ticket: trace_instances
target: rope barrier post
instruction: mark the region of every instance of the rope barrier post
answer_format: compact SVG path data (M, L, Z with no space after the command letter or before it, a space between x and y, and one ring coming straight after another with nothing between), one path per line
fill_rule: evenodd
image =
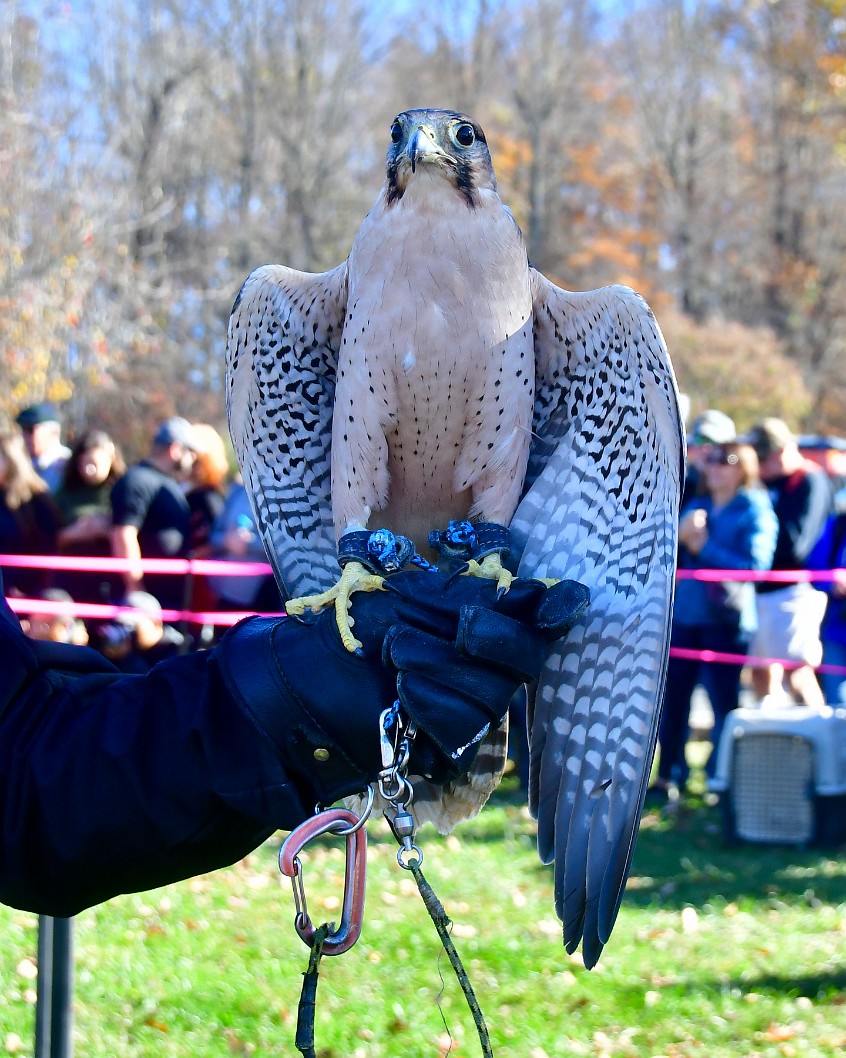
M73 940L73 919L39 916L38 937L38 970L34 1058L72 1058L73 1052L72 1036L74 963Z
M38 925L37 964L38 968L37 985L37 996L35 1016L35 1029L34 1058L50 1058L51 1034L52 986L53 929L54 919L48 916L39 916Z

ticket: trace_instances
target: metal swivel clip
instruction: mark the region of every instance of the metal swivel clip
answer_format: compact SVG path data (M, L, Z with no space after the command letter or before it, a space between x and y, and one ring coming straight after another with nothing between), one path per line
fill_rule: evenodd
M401 847L397 854L398 863L403 869L411 870L411 862L406 858L412 853L416 855L416 864L421 865L423 857L422 851L414 842L415 820L410 808L413 798L413 789L406 777L411 744L416 733L416 726L412 721L403 732L399 720L399 702L395 701L392 709L385 710L380 716L380 744L383 767L378 779L379 793L390 806L384 813L390 827Z

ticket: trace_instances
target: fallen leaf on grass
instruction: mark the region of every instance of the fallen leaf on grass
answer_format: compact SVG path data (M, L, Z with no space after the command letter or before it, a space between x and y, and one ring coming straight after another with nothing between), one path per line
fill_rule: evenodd
M771 1023L763 1033L763 1038L770 1042L782 1042L793 1039L797 1034L796 1028L790 1025L779 1025L775 1023Z
M26 957L18 963L16 968L18 975L28 980L33 980L37 978L38 972L37 964L31 957Z
M227 1043L230 1053L237 1055L249 1055L255 1053L256 1047L254 1043L242 1041L232 1029L224 1029L223 1035Z
M699 917L697 911L692 906L685 906L681 912L681 920L682 932L686 934L691 934L697 932L699 928Z
M474 925L465 923L453 923L452 931L454 936L458 938L468 939L477 936L478 932L477 928Z

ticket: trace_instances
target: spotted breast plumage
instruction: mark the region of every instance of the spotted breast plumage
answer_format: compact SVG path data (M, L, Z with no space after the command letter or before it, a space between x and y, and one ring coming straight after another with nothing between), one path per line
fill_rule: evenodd
M233 440L255 515L278 580L288 595L314 594L337 579L338 542L364 528L387 527L425 548L429 532L455 520L511 527L511 567L521 576L580 579L592 592L587 613L553 652L535 690L530 716L530 806L538 821L539 854L555 866L555 897L568 951L582 940L586 965L594 963L613 926L629 866L654 749L668 647L683 436L673 373L658 324L639 294L618 285L580 294L559 289L529 265L521 232L499 196L484 132L469 116L446 110L413 110L399 114L392 125L385 186L357 234L348 260L327 273L311 274L280 266L259 267L246 281L232 310L227 351L227 407ZM504 730L489 735L467 780L440 788L415 784L415 811L444 830L477 811L499 780L505 751ZM494 553L480 565L507 590L509 574ZM351 591L363 583L368 572L359 567L346 583Z

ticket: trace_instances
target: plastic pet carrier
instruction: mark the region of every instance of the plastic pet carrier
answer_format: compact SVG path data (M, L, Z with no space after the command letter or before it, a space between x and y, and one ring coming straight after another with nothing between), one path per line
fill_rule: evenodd
M761 843L807 845L835 845L846 841L846 708L816 710L792 705L758 708L741 708L728 715L720 741L715 776L709 783L709 789L720 794L725 839Z

